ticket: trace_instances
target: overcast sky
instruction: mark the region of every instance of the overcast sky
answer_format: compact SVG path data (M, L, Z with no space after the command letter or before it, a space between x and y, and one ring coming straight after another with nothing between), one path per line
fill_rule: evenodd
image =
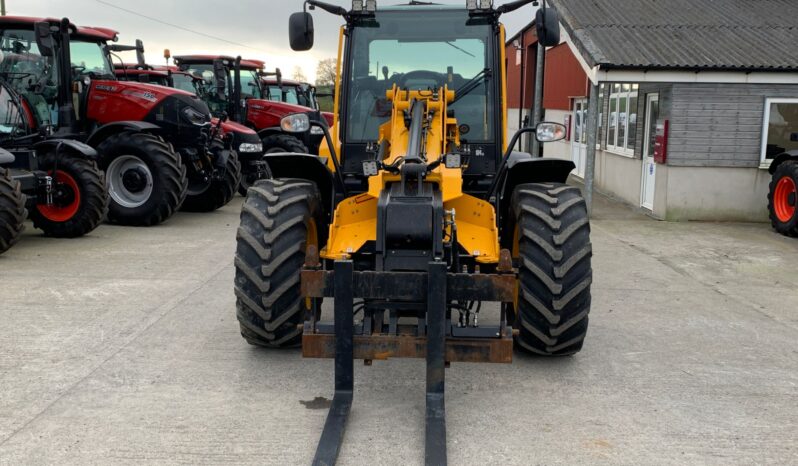
M312 51L300 53L292 52L288 44L287 24L290 14L302 9L303 0L50 0L6 0L7 15L67 17L78 25L103 26L120 31L120 43L132 44L135 39L143 39L148 63L163 64L163 48L169 48L173 55L196 53L216 53L264 60L269 68L280 67L286 77L290 76L295 66L300 66L310 80L314 80L317 61L337 55L338 29L342 22L340 18L316 9L314 13L316 32L316 45ZM534 7L527 6L501 18L508 30L508 37L533 20ZM165 25L137 14L154 18L212 36L208 37ZM378 0L378 5L392 5L408 2L405 0ZM436 0L443 4L464 4L466 0ZM351 7L349 0L327 0L332 3ZM114 5L131 12L121 10L109 5ZM236 43L228 43L213 37ZM506 2L497 0L496 5ZM131 57L124 60L135 60Z

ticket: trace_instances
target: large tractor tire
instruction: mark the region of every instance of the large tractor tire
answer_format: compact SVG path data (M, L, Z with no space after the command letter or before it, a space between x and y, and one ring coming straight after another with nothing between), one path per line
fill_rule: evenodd
M772 178L768 197L770 218L773 228L782 235L793 237L798 237L798 161L787 161L778 166Z
M518 261L520 283L514 315L514 325L519 331L516 342L524 351L546 356L560 356L574 354L581 350L588 328L588 315L591 303L590 287L592 282L590 228L586 205L578 188L560 184L524 184L516 188L511 200L515 223L512 254Z
M251 164L245 167L242 163L242 171L241 180L239 184L238 191L240 195L246 197L248 188L259 180L270 179L273 177L271 170L265 162L262 165L258 166Z
M262 140L263 148L265 154L276 153L298 153L305 154L309 153L308 149L304 143L292 135L286 134L275 134L264 137Z
M209 212L214 211L228 204L234 196L241 180L241 172L242 168L237 155L236 151L230 150L225 165L225 169L221 178L212 180L209 186L203 191L195 195L189 194L186 199L182 207L182 211L193 212ZM218 146L215 142L210 149L214 153L224 150L220 142Z
M21 191L21 187L19 183L11 178L8 171L0 168L0 255L8 250L18 241L24 229L24 221L27 215L25 207L25 196Z
M306 249L309 244L320 246L321 205L319 192L314 184L303 180L284 179L258 181L248 191L241 215L241 221L237 236L235 291L237 299L237 313L242 335L250 344L272 348L291 347L301 344L301 327L308 310L308 303L300 295L300 272L304 262Z
M40 165L41 169L48 172L53 177L54 189L52 206L41 202L31 210L30 216L35 228L42 230L46 236L62 238L80 237L94 230L105 219L108 209L109 197L105 181L105 176L94 161L68 154L63 154L56 159L55 154L47 154Z
M123 132L111 136L102 142L97 148L100 155L100 168L105 171L108 190L111 198L108 215L108 222L116 224L134 226L150 226L162 223L174 214L184 201L188 185L185 166L173 148L159 137L151 134L132 132Z

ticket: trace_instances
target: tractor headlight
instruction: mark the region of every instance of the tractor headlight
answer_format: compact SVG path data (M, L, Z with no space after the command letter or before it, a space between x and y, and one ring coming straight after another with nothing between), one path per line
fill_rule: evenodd
M321 127L317 126L313 126L310 130L310 134L318 136L319 135L324 135L324 131Z
M262 143L243 143L239 145L238 150L239 153L259 153L263 152L263 148Z
M194 125L199 126L203 126L209 124L210 120L209 116L191 107L183 107L182 114L185 120Z
M307 114L294 114L284 117L281 121L281 127L283 131L290 133L300 133L307 132L311 127L309 118Z

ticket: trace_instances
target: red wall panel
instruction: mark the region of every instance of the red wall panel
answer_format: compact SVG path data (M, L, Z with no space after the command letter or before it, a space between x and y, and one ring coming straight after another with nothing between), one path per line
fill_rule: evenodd
M548 50L546 54L546 64L544 80L544 92L543 107L548 109L570 110L571 105L569 97L582 97L588 95L588 78L567 44L563 43Z

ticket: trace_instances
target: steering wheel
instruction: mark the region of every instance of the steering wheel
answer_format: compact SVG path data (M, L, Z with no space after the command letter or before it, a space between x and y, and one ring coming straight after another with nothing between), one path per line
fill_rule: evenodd
M426 80L435 81L438 86L444 81L444 75L441 73L425 70L416 70L404 74L401 78L401 88L407 88L407 82L411 80Z

